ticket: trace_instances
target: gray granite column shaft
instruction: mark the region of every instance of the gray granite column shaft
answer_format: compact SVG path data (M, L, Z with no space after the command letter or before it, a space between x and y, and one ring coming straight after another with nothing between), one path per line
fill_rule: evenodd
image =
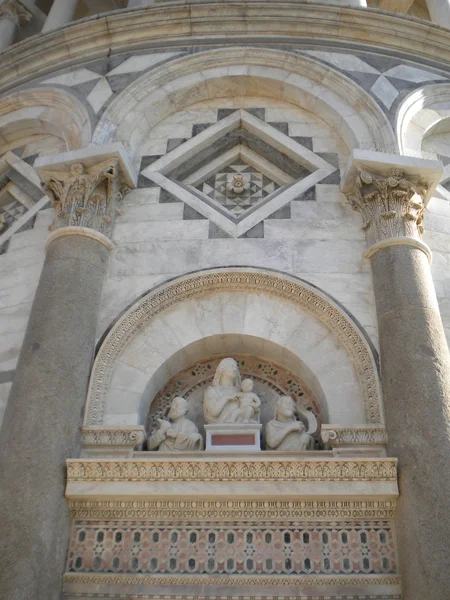
M57 238L50 242L32 309L0 435L0 511L0 598L11 600L57 600L61 599L62 577L67 556L69 529L69 511L64 496L66 458L79 455L80 429L94 349L96 324L103 282L109 251L106 246L94 239L81 235L70 235Z
M397 521L398 544L404 600L445 599L450 595L450 518L450 360L427 257L420 249L403 245L381 248L371 259L379 330L382 380L389 442L388 454L399 458L399 480L400 494Z

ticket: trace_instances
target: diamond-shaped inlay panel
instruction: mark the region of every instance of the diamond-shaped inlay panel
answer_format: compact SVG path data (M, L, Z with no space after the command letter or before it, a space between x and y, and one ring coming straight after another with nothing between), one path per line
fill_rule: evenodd
M241 215L247 210L255 206L261 201L280 187L278 184L256 169L242 161L240 164L233 164L222 169L204 182L196 187L202 191L205 195L219 203L232 212L237 215Z
M336 171L337 167L292 138L283 131L243 109L239 109L203 130L192 138L177 146L144 169L140 174L176 198L182 201L233 237L242 236L261 222L284 207Z

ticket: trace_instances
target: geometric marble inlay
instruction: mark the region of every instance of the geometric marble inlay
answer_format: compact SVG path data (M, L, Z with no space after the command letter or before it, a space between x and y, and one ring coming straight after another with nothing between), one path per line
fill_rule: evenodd
M336 167L275 127L243 109L238 109L170 151L145 168L140 174L214 223L232 237L239 237L268 217L294 200L336 171Z
M221 170L202 184L196 187L209 197L220 203L235 214L240 215L248 209L256 205L264 198L280 187L277 183L253 167L247 164L243 160L238 164L233 164L226 167Z
M153 522L107 521L103 522L77 521L73 527L67 567L68 572L139 573L172 573L245 575L252 574L361 574L370 575L395 573L397 569L393 537L390 521L372 521L356 523L266 523L250 524L242 522L232 522L209 526L204 523L185 522L175 525Z

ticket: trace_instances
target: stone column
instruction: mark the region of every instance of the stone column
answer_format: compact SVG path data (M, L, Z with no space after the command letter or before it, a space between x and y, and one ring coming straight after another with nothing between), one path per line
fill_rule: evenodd
M42 30L43 34L63 26L72 21L78 4L78 0L54 0Z
M100 161L91 156L88 160L70 164L63 162L53 166L55 170L40 173L55 210L53 229L46 243L46 257L32 307L0 435L0 503L2 517L0 521L0 565L1 597L10 600L60 600L63 574L67 553L70 516L64 496L65 484L65 462L68 457L79 456L82 418L89 376L94 353L95 335L103 281L112 244L109 239L121 194L122 178L121 162L117 156Z
M18 28L21 22L30 20L32 16L30 12L17 0L4 0L0 5L0 52L4 50L14 43L17 31Z
M450 28L450 0L426 0L426 2L430 16L432 22L443 27Z
M400 497L396 521L404 600L448 597L450 586L450 571L448 561L448 547L450 536L450 479L449 475L450 453L450 359L429 265L431 252L421 240L422 222L426 201L439 178L441 170L439 162L366 152L356 151L344 187L354 208L361 213L369 247L365 256L371 260L380 342L381 371L388 437L388 453L399 458L399 477ZM352 191L348 189L350 182L354 186Z

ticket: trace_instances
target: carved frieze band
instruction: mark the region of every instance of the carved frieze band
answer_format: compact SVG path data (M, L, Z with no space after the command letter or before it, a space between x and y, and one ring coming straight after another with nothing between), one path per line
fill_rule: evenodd
M243 576L235 577L229 575L225 576L214 576L210 583L215 586L280 586L285 587L308 586L356 586L379 585L400 585L400 576L395 575L363 576L283 576L267 577L263 576L247 577ZM108 585L145 585L162 586L175 585L180 586L197 585L203 586L208 583L208 576L195 576L186 575L174 576L111 574L67 573L64 576L64 583L83 583L103 586Z
M415 184L406 177L401 169L391 169L389 176L378 175L362 170L356 178L353 193L349 194L349 200L354 210L360 211L363 221L363 227L369 247L385 239L404 237L420 239L423 232L423 227L422 223L425 209L424 198L427 191L425 185Z
M369 345L357 328L340 309L311 288L293 280L253 271L232 271L224 270L200 275L178 281L145 297L124 316L111 331L101 347L95 362L88 395L85 426L99 425L103 422L104 405L109 382L113 371L115 362L124 350L128 342L156 315L174 304L200 295L221 291L262 292L277 296L297 304L315 316L335 334L353 361L358 374L365 407L367 422L377 424L382 422L381 394L379 380L375 360Z
M177 461L173 460L153 461L144 459L138 460L85 460L70 459L66 461L68 482L85 481L125 481L132 482L193 481L238 481L245 482L268 481L396 481L397 471L397 460L389 458L384 459L326 460L246 461L195 461L191 460Z
M0 7L0 20L6 19L11 21L18 26L19 26L21 22L26 22L31 20L32 14L17 0L4 0Z
M54 220L50 230L66 227L81 227L93 229L110 238L116 215L120 214L119 203L128 188L122 183L120 175L119 162L118 158L112 158L87 170L80 162L71 165L68 173L52 172L42 173L42 186L52 202L55 212Z
M357 446L374 445L383 446L387 444L387 434L385 428L369 427L351 428L353 427L342 427L330 426L332 427L323 426L321 432L321 438L323 442L331 448L348 445Z
M183 521L201 521L217 523L227 521L280 521L284 520L313 521L349 521L373 519L393 519L395 510L395 500L374 501L370 500L346 500L330 501L326 500L304 501L270 500L128 500L72 500L70 504L71 516L77 520L149 520L174 522Z
M82 430L82 443L83 447L90 446L129 446L133 448L141 448L145 440L145 431L143 427L131 427L127 428L109 427L84 427Z

